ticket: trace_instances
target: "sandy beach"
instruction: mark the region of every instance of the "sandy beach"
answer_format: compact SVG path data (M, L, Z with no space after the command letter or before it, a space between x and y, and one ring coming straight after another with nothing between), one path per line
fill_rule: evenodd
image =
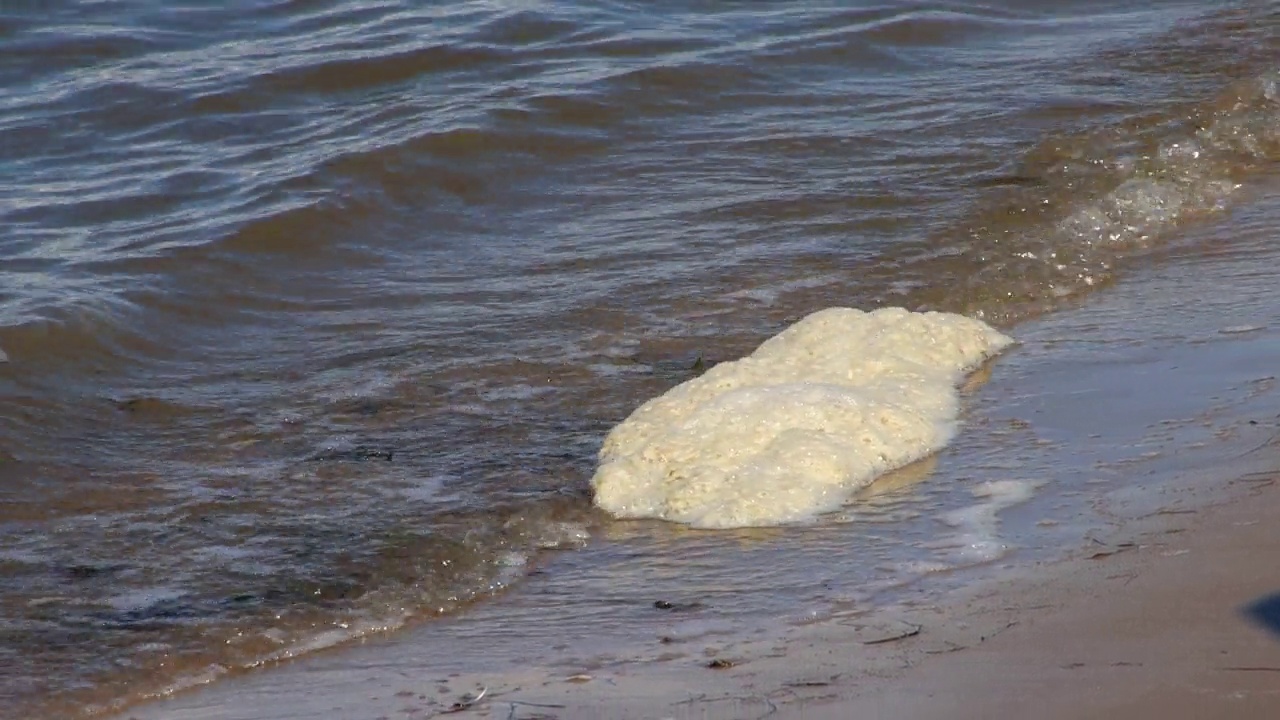
M759 658L743 648L743 663L720 671L704 683L717 689L700 694L678 678L613 678L617 684L553 684L531 695L540 706L564 706L539 716L533 706L509 705L515 717L613 717L620 699L637 703L635 717L803 718L807 720L857 718L913 719L1025 717L1068 720L1111 717L1144 718L1275 718L1280 712L1280 569L1266 560L1280 549L1280 494L1274 473L1256 471L1231 480L1231 498L1194 511L1195 498L1179 497L1178 506L1130 523L1120 534L1072 559L1039 567L1031 575L996 583L946 611L918 608L902 615L825 624ZM688 695L676 703L654 699L646 710L633 697Z
M1008 627L991 638L955 638L956 652L922 657L906 649L903 671L891 680L861 689L840 687L841 698L828 705L801 706L783 716L813 718L968 718L1027 717L1073 719L1112 717L1145 718L1270 718L1280 716L1280 570L1267 559L1280 548L1280 530L1273 520L1280 511L1280 495L1272 473L1257 473L1234 481L1243 492L1220 506L1165 515L1132 528L1132 536L1075 560L1038 570L1036 579L995 588L959 611L953 619L961 622L996 616ZM922 631L917 645L928 646L927 632Z

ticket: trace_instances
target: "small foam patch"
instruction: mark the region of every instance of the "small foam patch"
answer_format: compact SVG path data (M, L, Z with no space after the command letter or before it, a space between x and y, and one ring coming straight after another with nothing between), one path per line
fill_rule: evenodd
M662 519L710 528L775 525L802 520L839 507L852 493L882 474L940 450L954 434L958 405L957 384L972 370L1013 341L980 321L948 313L914 313L897 307L868 312L834 307L815 313L768 340L748 357L722 364L644 404L608 434L599 456L600 465L592 480L597 505L618 517Z

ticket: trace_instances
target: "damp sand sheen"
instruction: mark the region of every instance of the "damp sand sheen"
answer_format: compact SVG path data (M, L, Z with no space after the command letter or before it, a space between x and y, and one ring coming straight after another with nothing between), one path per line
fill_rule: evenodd
M745 358L720 364L642 405L606 436L592 483L597 505L619 518L656 518L708 529L776 525L805 520L840 507L856 491L886 473L937 452L949 442L956 430L959 403L958 386L967 374L1014 342L980 320L956 314L885 308L869 312L837 307L814 312L765 342Z

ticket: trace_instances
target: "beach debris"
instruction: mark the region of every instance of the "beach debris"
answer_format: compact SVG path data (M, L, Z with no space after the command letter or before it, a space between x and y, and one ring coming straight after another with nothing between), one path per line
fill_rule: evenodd
M733 667L737 664L731 660L716 658L707 663L706 667L712 669L728 669Z
M1231 482L1240 482L1249 483L1259 487L1275 484L1277 474L1273 471L1266 471L1262 472L1250 473L1235 479ZM1267 444L1272 444L1269 440Z
M683 380L700 376L712 367L719 361L708 359L703 351L697 351L690 356L671 358L664 358L653 361L647 362L637 358L629 358L632 363L647 365L655 376L666 379Z
M510 711L508 715L508 720L514 720L519 707L527 707L545 709L565 709L566 705L558 704L535 703L529 702L511 700L504 703L510 705ZM559 720L559 716L552 714L539 712L535 712L530 715L521 715L521 720Z
M1138 519L1144 519L1157 516L1190 514L1194 514L1198 512L1193 509L1163 508L1153 512L1142 516Z
M488 694L488 687L480 688L478 693L473 696L468 694L464 695L447 709L441 712L444 714L450 714L462 712L470 709L482 700Z
M0 363L5 363L9 362L9 358L2 348L0 348Z
M841 675L837 674L832 676L827 680L800 680L783 683L783 687L794 688L817 687L827 687L833 684Z
M697 601L685 603L680 603L663 600L658 600L653 603L653 607L660 610L675 612L687 611L701 609L706 606L702 603Z
M919 635L922 630L922 626L914 624L905 624L899 629L890 631L861 641L863 645L876 645L888 643L912 637Z
M375 448L363 445L358 445L348 449L328 448L317 453L309 458L310 461L352 461L381 460L392 462L394 451Z
M701 375L708 369L708 365L702 353L699 353L691 365L689 369L690 372L696 375Z
M583 683L588 682L594 679L592 675L586 674L576 674L565 678L565 682L574 683Z
M705 692L671 704L675 706L680 706L711 705L719 703L732 703L735 711L733 717L742 718L750 717L754 720L759 720L777 714L779 708L768 696L758 695L726 695L718 697L710 697ZM751 705L757 706L763 713L751 716L745 714L745 710ZM705 717L709 709L704 709L698 716Z
M1132 542L1124 542L1104 550L1097 551L1089 556L1088 559L1093 560L1105 558L1116 554L1138 548L1137 544Z
M985 642L993 638L1007 630L1014 627L1020 623L1016 619L1008 622L1002 627L996 629L988 634L981 635L979 638L980 643Z

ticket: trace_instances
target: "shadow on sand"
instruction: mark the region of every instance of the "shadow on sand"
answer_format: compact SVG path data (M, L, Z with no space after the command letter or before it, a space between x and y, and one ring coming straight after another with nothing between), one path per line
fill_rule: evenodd
M1263 597L1246 606L1243 610L1244 614L1254 622L1262 626L1280 639L1280 591Z

